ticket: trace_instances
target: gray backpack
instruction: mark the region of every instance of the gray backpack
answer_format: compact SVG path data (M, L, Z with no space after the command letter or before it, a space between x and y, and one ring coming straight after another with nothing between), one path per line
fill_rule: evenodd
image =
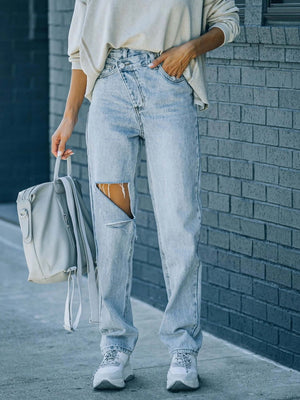
M70 332L77 328L82 311L81 298L82 276L88 276L88 284L90 307L90 323L98 323L98 273L96 259L95 243L91 216L83 200L80 182L71 176L71 155L67 159L67 176L58 177L61 156L56 158L53 181L36 185L20 191L16 200L19 222L22 233L24 251L27 265L29 272L28 281L39 283L54 283L68 280L67 291L67 296L65 304L64 328ZM74 291L74 280L75 276L77 280L79 297L80 302L74 324L72 320L72 307ZM70 279L72 283L72 293L70 297Z

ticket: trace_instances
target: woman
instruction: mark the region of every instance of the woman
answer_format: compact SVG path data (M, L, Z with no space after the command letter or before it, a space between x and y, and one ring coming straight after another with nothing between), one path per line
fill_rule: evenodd
M143 140L146 149L148 182L156 221L161 258L168 298L159 333L172 358L167 376L167 389L172 391L197 389L199 385L197 366L197 356L202 343L202 334L200 322L201 280L202 265L198 251L201 216L200 189L200 153L199 143L200 131L198 113L208 107L205 77L205 53L232 41L239 32L238 10L233 0L165 0L162 7L159 0L76 0L68 37L68 53L72 68L71 84L62 121L52 137L52 153L65 159L75 153L65 148L78 119L78 113L84 97L90 100L86 131L90 195L95 237L99 282L99 327L101 334L100 349L104 357L93 378L93 389L124 388L126 382L134 377L129 359L138 339L138 331L133 322L130 298L134 241L136 237L136 169Z

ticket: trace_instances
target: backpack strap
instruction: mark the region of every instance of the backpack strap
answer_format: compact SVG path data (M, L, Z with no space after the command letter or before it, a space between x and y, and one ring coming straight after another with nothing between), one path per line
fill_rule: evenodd
M76 244L77 254L77 266L69 268L67 272L69 272L68 281L68 289L67 296L65 304L64 327L66 330L71 331L75 330L77 328L80 318L82 310L81 288L82 286L82 261L80 243L79 235L80 229L79 231L76 209L74 200L73 195L73 191L69 181L66 177L59 177L64 186L65 190L68 208L70 216L72 221ZM79 293L79 300L80 302L75 321L73 324L72 319L72 310L74 290L74 280L71 278L76 274L77 281ZM70 298L70 279L72 279L72 294Z
M92 253L89 244L86 232L84 220L79 201L76 187L72 177L69 176L65 178L70 182L70 186L72 187L77 212L78 224L84 247L88 270L88 286L89 290L90 312L91 312L90 316L89 323L99 322L99 294L98 285Z
M99 303L98 286L92 253L90 249L85 227L85 224L81 209L77 191L73 180L71 176L64 177L60 177L65 189L68 207L72 222L76 241L77 255L77 268L72 267L69 269L68 286L68 292L65 305L65 310L64 325L65 329L71 331L76 329L78 325L81 313L81 296L82 274L82 263L81 248L80 244L82 244L87 264L90 309L91 313L89 322L98 322L99 314ZM76 271L76 275L78 286L80 301L80 303L75 322L72 325L72 313L73 289L71 299L69 292L70 279L72 279L73 271Z

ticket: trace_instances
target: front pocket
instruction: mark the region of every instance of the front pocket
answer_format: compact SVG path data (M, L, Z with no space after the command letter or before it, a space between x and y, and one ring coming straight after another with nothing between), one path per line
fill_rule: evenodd
M178 83L184 81L185 79L184 75L182 74L180 78L178 78L174 76L169 75L164 69L160 63L158 66L158 70L162 76L168 80L169 81L173 83Z
M98 77L98 79L101 79L106 77L109 76L114 73L116 69L116 65L112 64L105 66L103 70L100 73Z

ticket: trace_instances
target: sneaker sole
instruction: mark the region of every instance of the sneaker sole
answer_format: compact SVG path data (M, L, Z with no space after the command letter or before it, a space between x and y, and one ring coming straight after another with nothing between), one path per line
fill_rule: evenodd
M129 373L124 380L120 379L110 379L104 378L98 385L94 387L94 390L109 389L122 389L126 386L125 383L133 379L136 376L132 373Z
M168 383L167 387L167 390L174 392L185 390L183 391L194 390L195 390L199 388L200 386L200 377L198 374L198 381L196 385L193 385L191 382L191 385L189 385L180 380L178 380L174 381L170 386Z

